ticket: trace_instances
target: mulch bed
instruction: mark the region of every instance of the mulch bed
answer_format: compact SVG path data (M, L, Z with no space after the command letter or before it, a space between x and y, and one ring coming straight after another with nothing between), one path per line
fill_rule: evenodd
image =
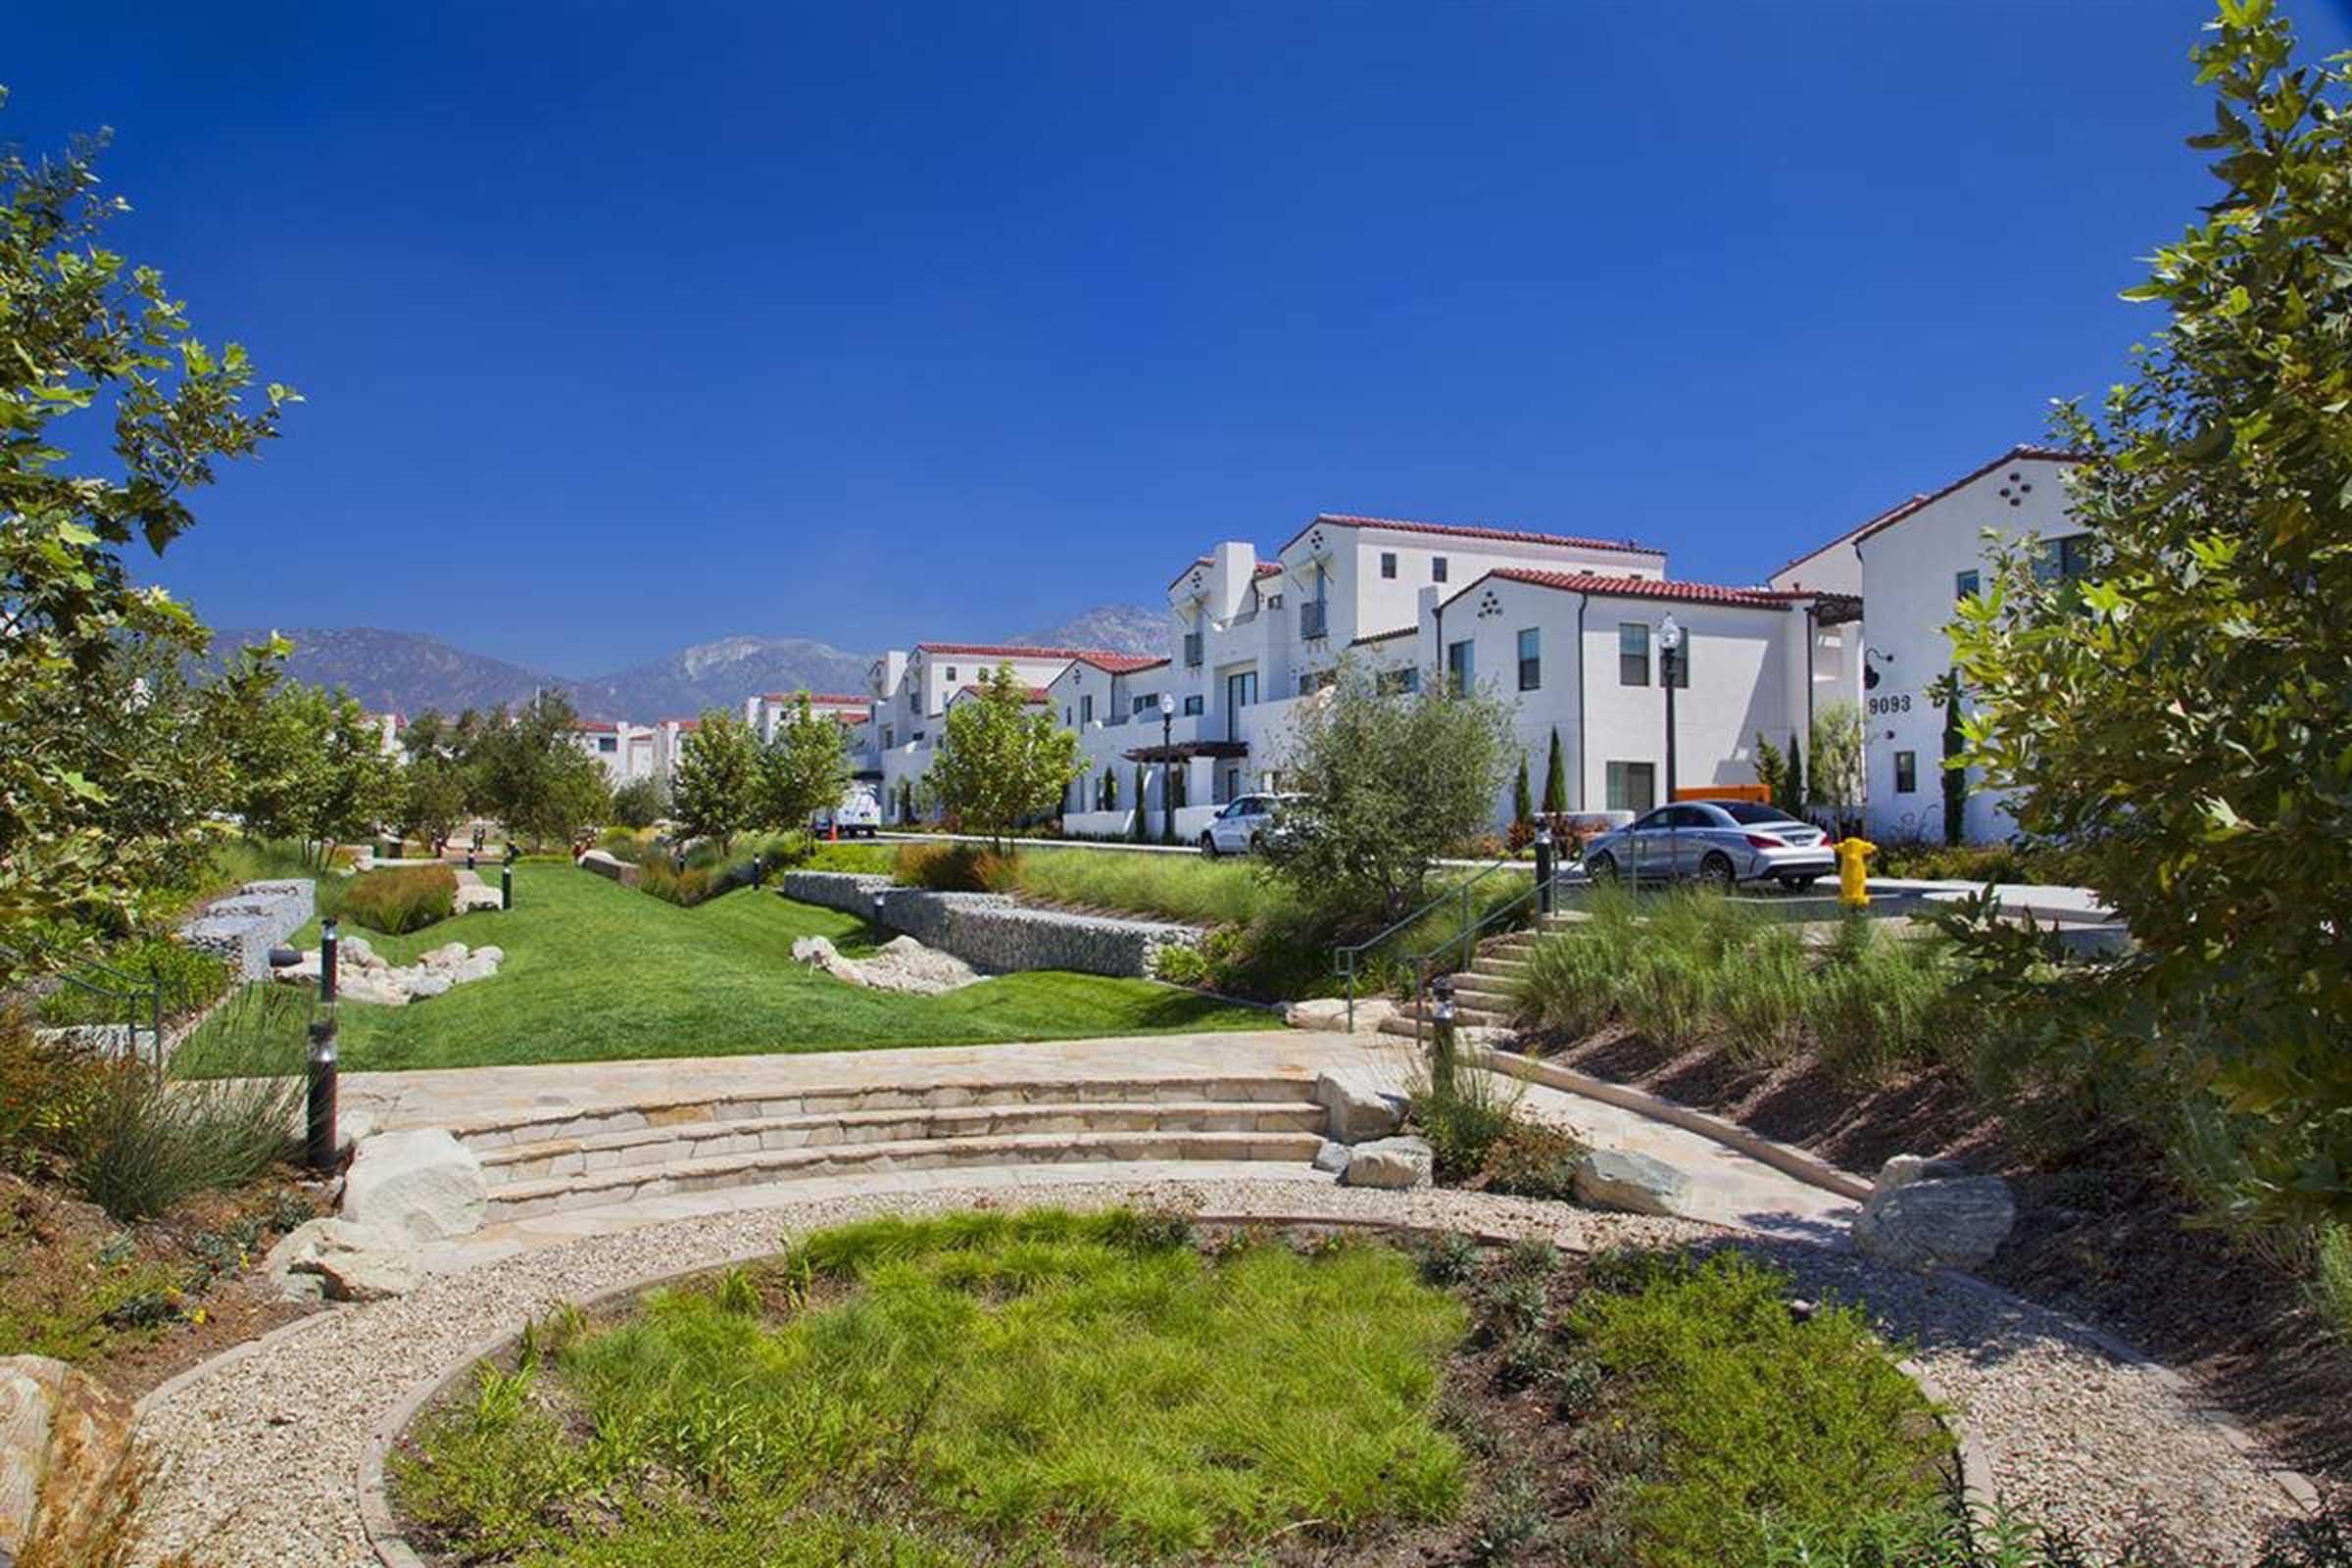
M1895 1152L1942 1153L2008 1179L2020 1207L2013 1237L1980 1274L2034 1300L2109 1327L2159 1360L2187 1374L2288 1465L2341 1487L2352 1487L2352 1350L2303 1306L2298 1281L2197 1221L2194 1204L2167 1173L2162 1152L2136 1136L2110 1132L2064 1144L2031 1138L1985 1110L1959 1076L1944 1067L1915 1071L1867 1089L1841 1083L1807 1055L1767 1068L1744 1067L1712 1047L1672 1053L1619 1029L1547 1053L1552 1060L1721 1115L1868 1178Z

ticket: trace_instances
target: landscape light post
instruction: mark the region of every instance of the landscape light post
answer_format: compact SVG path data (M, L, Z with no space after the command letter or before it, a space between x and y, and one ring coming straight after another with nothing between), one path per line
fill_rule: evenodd
M1162 756L1163 844L1172 846L1177 842L1173 819L1174 805L1172 786L1172 721L1176 709L1173 697L1164 691L1158 697L1157 706L1163 732Z
M513 906L513 865L511 861L501 867L501 910L511 910Z
M1675 711L1675 692L1684 633L1670 612L1663 618L1658 635L1661 656L1660 664L1665 700L1665 801L1670 803L1676 799L1677 761Z
M311 1169L321 1174L331 1171L337 1162L337 1044L336 1040L338 923L331 915L322 922L320 957L320 1014L309 1027L306 1133L306 1158Z
M1534 839L1538 911L1540 915L1548 915L1553 912L1553 844L1550 826L1547 820L1539 822Z

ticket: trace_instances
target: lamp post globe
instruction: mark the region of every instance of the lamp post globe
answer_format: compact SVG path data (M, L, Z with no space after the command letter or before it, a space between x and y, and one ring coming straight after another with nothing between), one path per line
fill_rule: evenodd
M1661 654L1661 672L1665 703L1665 800L1670 803L1676 798L1677 780L1677 760L1675 710L1675 694L1681 662L1684 632L1670 612L1661 621L1658 637Z
M1156 706L1163 731L1161 754L1162 771L1163 844L1173 845L1176 841L1173 818L1174 805L1172 790L1172 721L1176 711L1176 703L1169 693L1163 692L1158 695ZM1142 804L1139 800L1137 809L1142 810Z

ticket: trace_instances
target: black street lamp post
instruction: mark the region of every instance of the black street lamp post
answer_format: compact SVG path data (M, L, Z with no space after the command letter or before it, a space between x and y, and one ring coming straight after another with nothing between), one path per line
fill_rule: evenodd
M1677 760L1675 710L1677 678L1684 633L1670 612L1664 617L1660 627L1661 671L1665 692L1665 800L1670 803L1676 799Z
M1175 808L1172 786L1172 721L1176 710L1172 696L1164 692L1158 696L1157 706L1163 731L1162 765L1163 844L1172 845L1176 843L1173 813Z

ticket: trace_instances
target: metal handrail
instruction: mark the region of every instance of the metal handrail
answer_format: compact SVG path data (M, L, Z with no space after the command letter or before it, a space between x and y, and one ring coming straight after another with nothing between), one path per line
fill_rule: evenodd
M1462 951L1456 969L1466 968L1474 955L1476 942L1485 931L1531 901L1539 900L1544 891L1544 880L1535 877L1527 890L1489 911L1475 922L1468 920L1466 910L1463 926L1457 933L1425 953L1407 956L1405 961L1413 965L1415 977L1414 996L1416 1039L1420 1034L1423 1002L1430 989L1432 961L1459 946ZM1568 868L1565 863L1555 862L1550 880L1551 887L1556 890Z
M1507 858L1490 863L1458 886L1439 895L1372 936L1357 943L1334 947L1334 966L1347 982L1347 1028L1353 1032L1357 975L1356 960L1368 952L1423 918L1443 904L1457 900L1461 903L1466 924L1470 907L1469 891L1497 870L1524 863Z
M60 970L54 975L60 985L112 1002L124 1004L125 1014L134 1006L143 1006L157 1072L163 1069L165 1053L163 1024L166 1007L166 983L161 976L140 977L95 959L83 959L71 970ZM39 961L33 954L0 944L0 956L21 971L30 972ZM138 1057L140 1023L128 1017L123 1022L129 1033L126 1051L134 1060ZM82 977L90 970L120 982L120 990Z

